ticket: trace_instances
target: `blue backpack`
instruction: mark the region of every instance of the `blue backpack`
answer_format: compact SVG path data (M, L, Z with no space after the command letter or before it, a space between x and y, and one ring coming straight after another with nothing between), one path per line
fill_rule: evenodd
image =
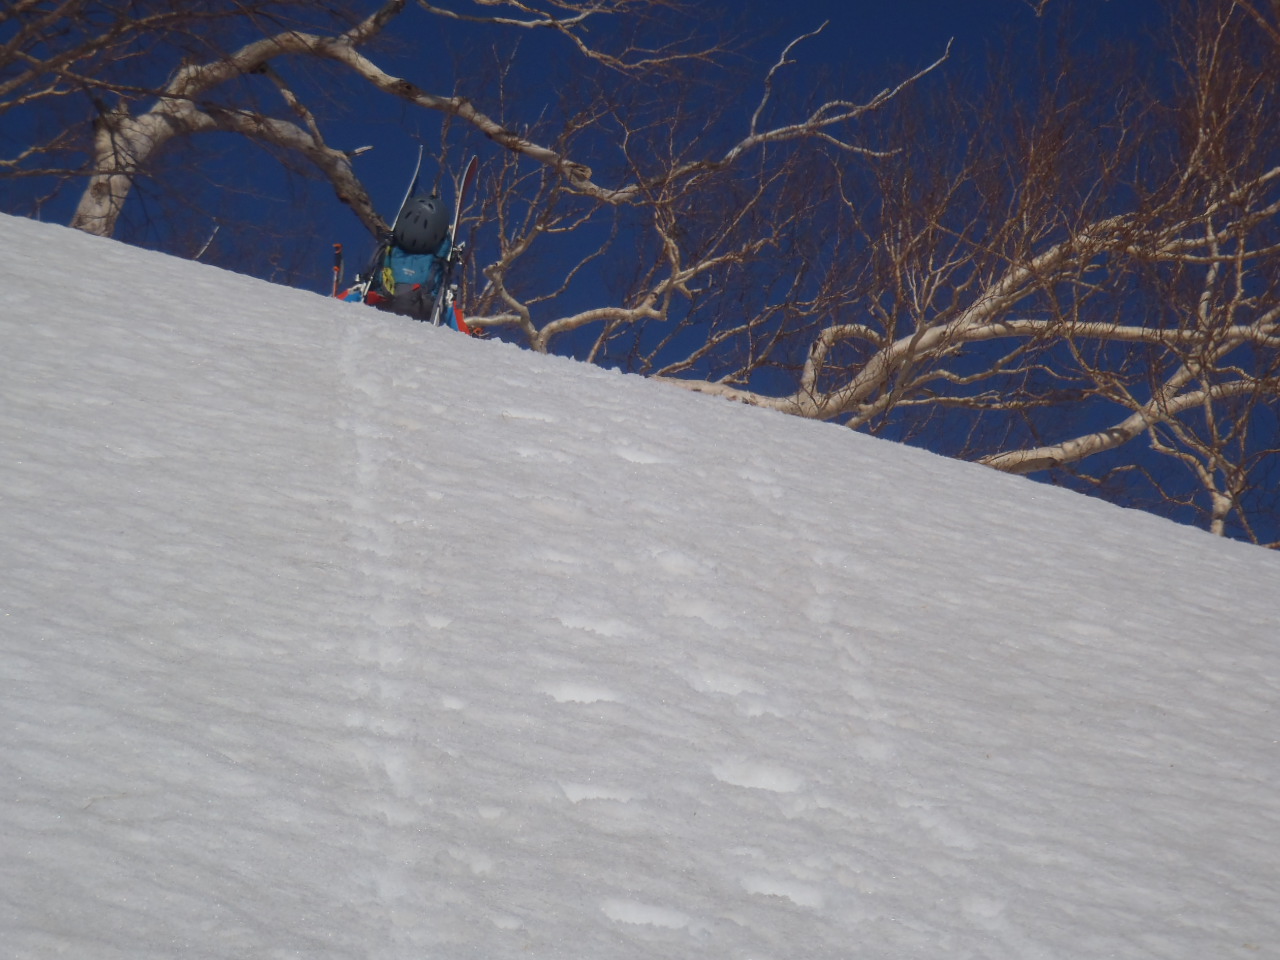
M436 254L410 254L388 241L376 256L374 274L364 301L378 308L423 320L429 320L443 277L443 262L449 253L450 243L446 240Z
M384 258L381 281L381 285L389 295L393 295L404 285L426 287L433 296L437 292L441 279L442 272L440 259L435 254L410 254L392 245Z

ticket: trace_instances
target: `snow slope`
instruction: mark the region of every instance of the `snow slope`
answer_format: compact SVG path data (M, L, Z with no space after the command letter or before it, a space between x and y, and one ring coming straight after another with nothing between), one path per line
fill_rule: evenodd
M1280 956L1280 556L976 466L437 329L32 222L0 217L0 690L0 955L17 958L854 958L1251 958Z

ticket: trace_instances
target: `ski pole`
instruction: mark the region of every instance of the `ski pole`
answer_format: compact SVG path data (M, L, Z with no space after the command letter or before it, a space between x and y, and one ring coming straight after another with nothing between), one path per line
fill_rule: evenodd
M339 294L339 290L343 268L343 247L341 243L333 243L334 253L333 273L332 286L332 296L336 298Z

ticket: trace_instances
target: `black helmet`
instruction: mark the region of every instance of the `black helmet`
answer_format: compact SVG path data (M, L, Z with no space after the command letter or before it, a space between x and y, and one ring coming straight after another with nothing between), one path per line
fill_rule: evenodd
M437 197L416 196L406 202L393 228L392 237L395 244L406 252L412 254L433 254L438 251L448 232L449 213L444 203Z

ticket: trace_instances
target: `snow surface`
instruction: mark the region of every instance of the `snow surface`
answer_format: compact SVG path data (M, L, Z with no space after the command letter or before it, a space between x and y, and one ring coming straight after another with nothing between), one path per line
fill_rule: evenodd
M1280 556L969 464L392 317L45 225L0 217L0 909L0 956L16 958L949 958L1280 958Z

